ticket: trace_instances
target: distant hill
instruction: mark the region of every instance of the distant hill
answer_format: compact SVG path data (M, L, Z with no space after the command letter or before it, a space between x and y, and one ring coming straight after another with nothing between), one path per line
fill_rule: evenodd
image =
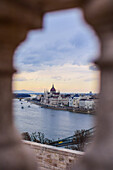
M14 93L13 96L15 98L22 98L31 97L29 94L25 93Z
M33 93L37 93L33 91L26 90L22 89L24 90L16 90L12 92L15 93L25 93L23 94L28 93L26 94Z

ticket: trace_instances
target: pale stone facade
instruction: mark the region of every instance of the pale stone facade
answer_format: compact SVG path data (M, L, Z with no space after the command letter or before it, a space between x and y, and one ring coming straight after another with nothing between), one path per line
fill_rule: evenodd
M69 106L72 107L73 107L73 98L71 96L69 99Z
M78 106L80 107L78 108L85 109L90 109L88 110L93 109L94 109L94 100L86 99L81 99L79 102Z
M74 97L73 100L73 107L78 108L79 107L79 103L80 97L78 98Z

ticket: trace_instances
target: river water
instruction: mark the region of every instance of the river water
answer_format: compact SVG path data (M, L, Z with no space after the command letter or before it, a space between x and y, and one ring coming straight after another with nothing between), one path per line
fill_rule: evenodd
M82 129L88 129L94 126L94 121L95 117L92 115L83 114L73 113L68 111L50 110L52 109L41 108L40 106L33 104L28 103L24 100L22 101L23 105L18 99L14 99L14 118L17 129L21 132L29 132L30 134L33 132L43 132L47 138L57 140L58 138L62 138L70 136L74 134L74 131ZM21 108L22 104L24 108L24 109ZM30 104L30 108L28 107Z

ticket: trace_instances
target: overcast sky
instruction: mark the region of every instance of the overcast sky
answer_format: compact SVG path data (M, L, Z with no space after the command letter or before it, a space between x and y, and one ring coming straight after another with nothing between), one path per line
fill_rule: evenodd
M28 90L32 90L36 92L43 92L44 89L50 89L52 83L54 83L57 90L59 90L62 92L86 92L90 91L97 92L99 87L98 86L98 76L99 74L94 65L93 67L92 61L98 57L99 53L99 45L98 40L95 34L89 26L84 22L82 14L80 10L68 10L66 11L50 13L46 14L44 18L44 28L41 30L30 31L25 41L19 46L15 52L14 59L14 65L18 71L18 75L14 76L13 85L13 90L20 90L24 89Z

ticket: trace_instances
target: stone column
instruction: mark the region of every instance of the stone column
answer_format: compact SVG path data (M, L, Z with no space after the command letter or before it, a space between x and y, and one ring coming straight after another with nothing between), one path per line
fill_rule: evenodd
M100 99L98 107L96 129L96 133L94 141L92 145L88 150L82 160L77 165L72 168L74 170L112 170L113 168L113 1L107 0L94 0L92 1L87 1L88 3L84 5L83 6L84 13L86 21L92 26L98 36L100 40L101 46L101 54L99 58L95 63L97 64L100 69L101 74L100 81Z
M13 54L15 49L22 40L26 37L27 29L18 25L17 25L10 23L1 23L0 26L0 170L36 170L37 168L37 164L35 160L35 158L29 149L25 149L27 148L22 144L20 136L16 130L13 124L12 102L12 76L15 71L13 67Z
M41 28L42 26L42 11L35 8L37 3L35 0L33 4L31 1L21 0L10 0L12 1L6 0L1 0L0 3L0 98L1 96L0 105L0 170L36 170L37 168L37 164L35 160L35 156L31 153L31 151L22 144L20 135L16 130L13 123L12 99L12 78L13 74L15 71L13 67L13 55L14 51L16 48L26 37L27 32L31 29ZM40 6L39 4L37 7Z

